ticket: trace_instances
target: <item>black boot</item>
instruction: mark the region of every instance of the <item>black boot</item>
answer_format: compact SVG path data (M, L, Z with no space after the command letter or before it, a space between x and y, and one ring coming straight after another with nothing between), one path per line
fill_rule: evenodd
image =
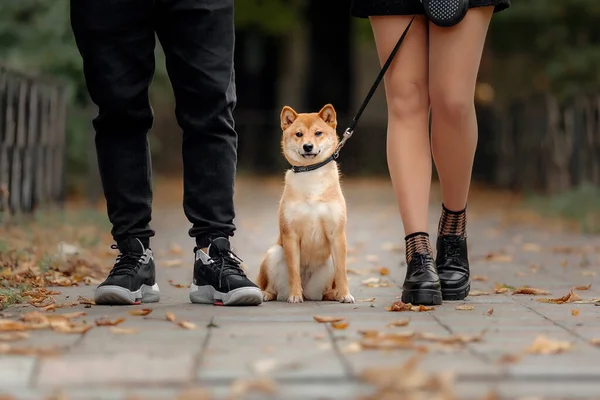
M430 254L416 253L411 257L407 267L407 272L403 287L402 298L402 302L406 303L410 303L414 305L438 305L442 304L442 297L440 280L436 271L433 258Z
M443 300L463 300L468 296L470 289L470 272L468 259L467 242L466 236L458 235L439 235L437 241L437 249L436 264L438 273L441 283L441 288Z

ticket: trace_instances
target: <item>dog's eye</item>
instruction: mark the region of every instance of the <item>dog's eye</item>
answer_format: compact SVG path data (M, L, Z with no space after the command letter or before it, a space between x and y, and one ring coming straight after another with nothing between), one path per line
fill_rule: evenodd
M315 136L317 136L317 137L322 135L322 132L321 131L317 131L316 133L315 131Z
M297 132L296 135L298 137L302 137L303 135L303 133L301 132Z

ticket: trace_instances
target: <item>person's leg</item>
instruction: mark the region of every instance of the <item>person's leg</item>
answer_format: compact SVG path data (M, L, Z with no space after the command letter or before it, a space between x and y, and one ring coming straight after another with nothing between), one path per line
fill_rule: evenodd
M237 258L231 251L228 239L235 232L233 198L237 159L237 138L232 113L236 103L235 81L233 60L235 35L234 28L233 0L165 0L160 3L159 13L160 17L157 33L165 51L168 72L173 86L176 102L176 114L178 122L183 131L184 211L191 224L190 235L196 239L196 262L190 296L192 302L205 303L220 301L227 305L253 305L262 303L262 292L245 275Z
M108 216L113 226L112 233L121 254L107 280L101 284L96 292L96 303L109 304L158 301L158 288L155 284L155 272L148 240L155 234L150 228L152 192L151 185L151 167L147 134L153 122L153 114L149 103L148 88L154 72L154 33L152 4L145 0L93 1L71 0L71 22L77 45L82 57L85 79L91 99L98 106L99 112L93 123L96 133L95 139L100 174L107 205Z
M464 19L456 26L449 28L442 28L430 23L430 70L429 87L432 112L432 145L434 158L440 181L442 194L442 215L439 222L437 249L438 254L437 261L444 299L449 300L460 300L467 296L470 284L466 240L466 208L473 163L477 142L477 124L474 103L475 86L487 31L494 7L470 8Z
M400 49L385 76L385 87L388 111L387 154L388 165L406 236L407 277L404 284L403 299L415 303L440 303L439 284L431 257L432 250L427 232L428 208L432 167L428 128L429 101L428 84L428 28L425 16L418 16L411 27ZM411 16L383 16L370 18L381 65L385 62L410 20ZM429 271L424 274L418 272L423 270Z

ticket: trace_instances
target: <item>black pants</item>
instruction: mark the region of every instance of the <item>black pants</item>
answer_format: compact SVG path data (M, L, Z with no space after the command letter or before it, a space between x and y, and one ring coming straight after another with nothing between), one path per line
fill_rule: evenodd
M150 228L152 195L150 155L147 134L153 123L153 112L149 102L149 85L153 77L155 66L155 32L165 50L167 69L175 94L177 120L183 131L184 211L192 226L189 232L200 246L206 246L211 236L232 236L235 229L234 223L233 190L237 160L237 136L232 115L236 100L233 59L235 35L234 30L233 0L71 0L71 23L79 51L83 59L84 73L90 97L100 110L93 122L99 168L114 239L118 241L131 236L147 241L155 232Z

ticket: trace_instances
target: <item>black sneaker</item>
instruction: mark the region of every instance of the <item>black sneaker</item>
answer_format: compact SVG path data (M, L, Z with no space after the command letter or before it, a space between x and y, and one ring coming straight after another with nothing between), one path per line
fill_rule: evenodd
M438 305L442 304L442 297L440 280L437 273L432 255L417 253L412 256L411 262L408 265L401 298L403 303L410 303L414 305Z
M99 285L95 292L94 300L96 304L107 305L132 305L136 304L158 302L160 298L159 288L155 278L155 266L151 249L146 249L138 238L128 238L110 247L121 250L113 268L104 282Z
M196 257L194 268L193 282L190 287L190 299L191 303L210 304L220 304L230 306L258 305L262 303L262 292L254 283L247 278L240 265L242 261L232 252L229 241L225 238L217 238L212 240L207 250L208 255L198 248L194 249Z
M453 300L462 300L466 298L470 291L470 271L468 259L467 240L465 236L451 235L440 235L437 240L436 250L437 252L436 263L437 269L441 283L442 296L444 301Z

